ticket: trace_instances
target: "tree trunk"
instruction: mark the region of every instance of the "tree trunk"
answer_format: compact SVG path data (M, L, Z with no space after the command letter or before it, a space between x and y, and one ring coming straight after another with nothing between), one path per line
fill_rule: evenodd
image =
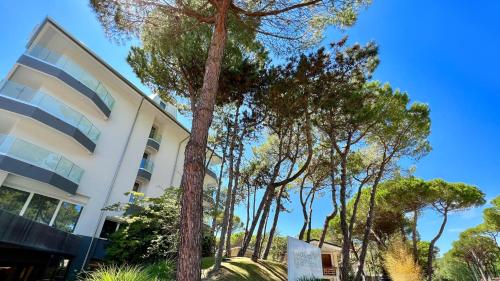
M311 201L309 207L308 222L308 226L306 236L306 241L309 243L311 240L311 225L313 210L313 205L316 193L315 192L312 194Z
M265 221L264 226L262 242L261 244L263 244L265 242L266 238L267 226L268 226L269 212L265 218ZM259 247L259 257L263 256L262 255L262 247Z
M286 186L287 185L283 185L280 189L276 201L276 206L274 215L273 222L271 229L269 233L269 237L267 243L263 256L263 260L267 260L270 251L272 246L272 243L276 229L281 209L281 198L283 193Z
M245 232L244 236L243 241L245 240L248 233L249 222L250 216L250 198L251 194L250 189L250 185L247 185L247 199L246 214L245 231Z
M418 211L418 210L415 209L413 213L412 232L412 244L414 260L416 262L418 259L418 246L417 241L418 243L417 230Z
M432 263L433 261L433 253L435 244L437 241L441 236L444 230L445 226L447 222L447 218L448 212L447 214L447 210L445 207L443 214L443 220L437 235L431 240L429 247L428 255L427 260L427 277L428 281L432 281L433 267Z
M342 155L341 164L341 172L340 179L341 177L340 188L340 225L342 233L343 238L342 249L342 258L340 272L341 281L345 281L349 280L350 260L350 234L348 230L347 217L346 189L347 187L347 160L345 155Z
M375 203L377 188L385 170L386 156L384 153L383 161L380 167L377 175L372 186L370 194L369 209L364 231L362 244L361 249L359 256L359 263L357 272L354 281L361 281L364 270L364 264L368 248L369 238L375 214Z
M208 132L212 121L216 95L218 90L222 61L227 38L227 17L230 1L224 0L219 4L205 68L204 78L198 101L193 112L191 135L185 150L185 157L181 187L182 193L180 219L180 238L176 278L177 281L195 281L201 279L201 248L203 211L202 207L203 195L203 183L205 172L204 166L207 146Z
M271 178L271 182L267 186L265 192L261 201L258 208L257 212L252 221L252 224L249 230L248 235L241 248L238 254L239 257L243 257L251 241L253 233L256 227L262 212L264 212L263 217L267 216L266 209L268 201L269 196L273 197L275 187L272 183L273 183L278 175L281 165L281 161L278 161L273 170L273 174ZM263 227L262 222L260 222L258 231L257 236L260 239L261 232ZM281 154L281 143L280 145L279 154ZM255 248L254 251L255 254Z
M260 257L260 253L262 241L263 241L262 237L265 232L263 233L264 229L266 226L267 222L267 218L269 215L270 208L272 204L274 191L274 187L273 189L264 200L266 201L263 212L262 219L260 220L259 227L257 231L254 250L252 257L252 261L257 261Z
M331 214L328 215L325 219L322 232L320 238L318 247L321 248L323 245L329 225L330 221L337 215L338 209L336 199L336 190L333 183L332 184L332 200L334 208Z
M223 144L221 165L218 179L218 183L216 195L215 204L213 210L213 217L212 222L211 231L215 236L215 232L217 225L217 220L216 222L218 211L219 213L220 196L220 192L222 184L222 179L224 167L226 159L226 151L228 146L229 138L230 126L228 123L227 130L226 139L224 144Z
M256 213L253 217L251 226L240 250L238 254L238 257L243 257L245 254L251 241L252 236L254 231L261 216L264 206L265 202L266 203L264 199L270 191L271 187L269 186L268 186L263 196L263 198L260 203ZM255 193L254 196L256 196Z
M230 144L229 152L228 156L229 160L228 185L226 195L225 207L224 211L223 222L221 226L221 233L217 252L214 267L214 271L218 271L221 265L226 236L226 233L229 231L228 228L230 214L229 214L231 206L233 184L234 174L234 151L238 127L239 113L240 107L238 106L236 110Z
M227 232L226 251L227 256L231 258L231 238L233 225L234 213L234 209L236 201L236 193L238 189L239 183L240 170L241 160L243 153L243 138L245 134L246 130L244 128L239 139L238 148L238 154L235 168L234 187L232 192L232 196L229 214L230 214L228 228Z
M335 176L336 168L334 156L335 156L335 149L332 147L330 147L330 178L331 186L332 198L333 210L331 214L325 218L323 229L318 246L319 246L320 249L323 245L326 235L330 221L337 215L338 209L336 194L335 180Z
M307 206L308 199L312 191L312 188L308 195L307 194L305 201L303 198L303 193L305 181L308 175L306 174L302 180L300 186L299 197L302 208L302 212L304 220L304 222L299 234L299 240L303 240L304 236L308 223L308 216L306 208Z

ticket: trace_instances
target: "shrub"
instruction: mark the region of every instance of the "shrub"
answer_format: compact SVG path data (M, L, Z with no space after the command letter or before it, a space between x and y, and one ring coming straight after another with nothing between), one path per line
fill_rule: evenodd
M202 257L210 257L214 255L216 242L215 237L211 232L209 228L205 227L203 232L202 249Z
M104 266L88 274L80 280L89 281L144 281L159 280L154 277L150 275L139 267L137 266L120 266L122 267L114 266Z
M399 237L396 237L392 239L387 250L384 255L384 266L393 281L418 281L423 279L422 271L419 265L414 260L414 258L409 249L407 244Z
M127 204L124 206L113 206L107 209L115 209L123 208L126 212L132 208L136 211L131 214L121 226L119 230L110 237L111 242L107 248L107 260L113 263L124 264L140 264L153 263L164 260L176 258L179 238L179 234L178 219L180 215L180 208L178 200L178 189L171 188L166 190L164 195L158 198L147 198L137 197L134 204Z
M174 261L170 260L166 260L164 261L160 261L152 264L145 267L144 270L147 273L151 276L156 278L156 280L161 281L171 281L175 280L175 271L176 265Z

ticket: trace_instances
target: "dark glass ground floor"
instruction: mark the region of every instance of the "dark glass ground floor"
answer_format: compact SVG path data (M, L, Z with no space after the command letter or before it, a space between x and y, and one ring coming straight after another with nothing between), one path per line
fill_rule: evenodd
M16 246L0 243L0 280L5 281L16 281L20 280L25 281L52 280L56 281L65 280L72 257L63 255L38 251L30 249L23 249Z
M0 209L0 281L44 281L75 280L77 274L83 266L87 252L90 261L103 260L107 241L100 239L93 240L89 237L75 235L31 220ZM92 245L89 252L89 246L92 241Z

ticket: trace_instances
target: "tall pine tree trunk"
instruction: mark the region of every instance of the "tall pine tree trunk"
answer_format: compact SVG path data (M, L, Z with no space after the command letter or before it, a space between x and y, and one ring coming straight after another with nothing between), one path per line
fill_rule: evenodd
M369 239L375 214L375 203L377 188L385 170L385 161L383 161L376 177L372 186L370 194L369 209L364 231L362 244L359 256L359 263L357 273L356 271L355 281L361 281L363 277L364 271L364 265L368 248ZM385 153L383 158L385 160Z
M231 257L231 240L233 224L234 216L234 207L235 209L237 191L239 186L239 180L240 172L241 160L243 153L243 138L246 131L244 127L238 142L238 154L235 168L234 185L232 193L231 203L229 213L229 218L227 234L226 247L226 253L228 257Z
M313 205L316 193L314 192L312 195L310 204L309 208L309 212L308 217L309 217L308 221L308 225L306 237L306 241L309 243L311 240L311 233L312 225L311 225L313 210Z
M276 200L276 206L274 215L273 222L270 232L269 231L269 236L266 247L264 251L263 258L265 260L267 260L270 251L272 246L272 243L276 229L281 209L281 198L283 193L286 186L287 185L283 185L280 189Z
M274 186L273 189L268 195L267 198L264 198L265 203L263 211L263 216L259 224L259 227L257 231L254 250L252 257L252 261L257 261L260 257L261 248L263 240L263 235L265 234L264 229L265 228L267 223L267 219L269 215L270 208L272 204L274 191Z
M226 159L226 151L228 146L229 140L229 133L232 127L228 124L227 128L227 132L225 142L223 145L222 154L222 158L220 170L219 172L218 183L216 194L215 204L213 210L213 216L212 220L211 233L215 235L215 233L217 225L217 215L219 211L220 198L220 194L222 183L222 179L224 167Z
M335 174L336 170L335 159L335 149L332 147L330 147L330 173L331 191L333 210L325 219L322 232L318 246L319 246L320 249L323 245L326 235L330 221L336 216L338 212L338 208L336 195Z
M417 226L418 214L418 210L415 209L413 212L412 232L412 249L414 258L414 262L418 260L418 246L417 241L418 243Z
M200 93L193 115L191 135L185 150L185 157L181 187L182 193L180 219L180 237L176 277L177 281L195 281L201 279L201 249L203 214L202 204L203 200L203 182L205 174L205 162L208 133L212 121L216 95L218 90L222 61L227 38L227 15L230 4L230 0L222 0L219 4L205 68L203 84Z
M263 199L266 198L268 194L271 190L271 186L268 186L265 191L263 197L263 198L260 203L254 216L253 215L252 223L248 231L248 233L238 254L238 257L243 257L245 254L251 241L253 233L254 232L256 227L265 205L266 201L266 200Z
M310 191L304 201L303 195L304 187L306 179L309 176L306 174L303 178L301 182L299 194L299 197L302 208L302 212L304 220L304 222L301 229L299 233L299 240L303 240L305 232L307 228L308 222L308 217L307 208L306 210L308 199L312 191L313 190Z
M230 144L229 152L228 156L229 160L228 187L227 188L225 206L224 211L223 222L221 226L221 233L214 266L214 271L218 271L221 265L226 236L228 229L230 207L232 198L232 192L234 173L234 151L238 127L239 117L239 113L240 107L238 106L236 110Z
M447 220L448 212L446 208L443 213L443 220L439 230L437 234L431 241L429 245L428 255L427 260L427 277L428 281L432 281L433 269L433 255L435 244L437 241L441 236L444 230Z

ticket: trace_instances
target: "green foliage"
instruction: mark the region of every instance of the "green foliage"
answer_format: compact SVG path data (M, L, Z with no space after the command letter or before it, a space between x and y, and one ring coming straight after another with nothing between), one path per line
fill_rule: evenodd
M141 281L160 280L155 278L151 275L137 266L122 266L120 267L116 266L106 266L98 269L82 279L80 280L87 281Z
M146 198L135 193L135 199L134 203L122 205L115 205L107 208L111 210L122 210L130 214L121 225L118 231L112 234L110 238L111 242L107 249L107 254L106 259L110 262L121 264L137 264L141 265L169 259L175 259L177 255L179 236L179 227L178 227L180 211L179 199L179 189L175 188L168 188L162 196L158 198ZM210 256L213 254L215 239L208 229L204 229L202 244L202 256Z
M500 231L500 195L499 195L491 201L491 203L492 207L486 208L483 213L483 217L485 226L484 225L485 230L489 230L490 231L499 233Z
M170 260L162 260L146 266L143 270L145 272L159 281L171 281L175 280L174 275L176 267L176 263L174 261Z
M484 279L489 280L493 277L497 277L500 270L500 248L498 245L497 238L500 234L498 229L494 230L496 222L491 220L497 213L499 205L498 197L492 200L492 207L486 208L483 212L483 223L475 227L468 229L461 233L459 239L452 244L452 249L445 254L438 262L438 268L436 272L436 279L440 281L448 281L455 280L462 281L477 280L477 276ZM467 198L475 197L469 195L471 192L467 192Z
M161 26L145 26L141 31L142 47L132 47L127 60L141 81L167 100L174 103L176 97L181 97L177 101L185 101L196 102L198 93L202 85L212 30L209 25L199 25L194 19L173 17L160 13L163 18ZM259 68L267 61L267 55L262 48L254 39L255 35L254 31L241 28L236 21L230 19L228 27L231 36L226 45L219 82L219 89L216 102L221 105L227 102L240 99L243 93L248 90L251 85L257 82ZM184 30L183 34L179 37L179 30Z
M111 242L107 249L107 260L121 264L143 264L176 257L179 238L179 233L178 221L180 209L178 198L178 189L170 188L165 191L165 194L158 198L138 198L134 204L128 204L123 208L128 209L132 208L137 211L126 218L120 229L111 236Z
M427 272L427 259L430 246L430 242L428 241L423 241L421 240L417 242L417 254L418 252L417 260L419 264L423 271L423 272ZM435 247L434 248L433 255L435 260L439 252L439 248Z
M208 231L204 231L203 235L202 246L202 257L209 257L214 255L214 251L216 244L216 239L214 235L207 230Z
M278 262L282 262L285 260L287 252L287 237L275 235L272 241L272 245L270 251L270 256L273 260Z
M462 210L483 205L485 202L484 197L484 193L476 187L462 183L449 183L439 179L435 179L430 182L430 187L432 195L432 205L437 212L444 213Z
M451 253L447 253L437 261L436 271L435 275L434 280L439 281L475 281L477 280L473 273L469 270L467 264L463 261L455 257Z

